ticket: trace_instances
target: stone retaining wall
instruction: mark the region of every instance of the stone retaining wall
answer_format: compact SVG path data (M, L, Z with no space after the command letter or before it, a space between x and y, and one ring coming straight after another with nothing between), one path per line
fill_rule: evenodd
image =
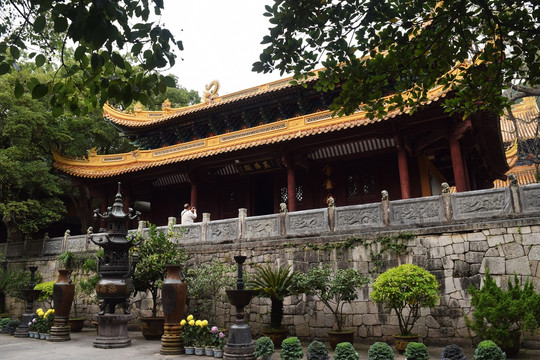
M470 313L471 309L467 288L472 284L478 287L487 267L500 285L505 286L509 278L515 274L522 280L529 278L533 281L536 291L540 293L540 184L522 187L512 186L508 188L394 201L384 200L378 204L319 209L247 218L245 209L241 209L237 219L210 221L208 214L202 223L185 226L186 232L176 240L193 255L191 266L214 260L233 263L233 256L240 253L247 256L246 269L249 273L256 264L291 264L296 271L326 263L336 267L352 266L374 279L387 268L404 263L414 263L427 269L435 275L441 286L441 302L435 309L423 309L415 330L427 344L445 345L451 343L470 345L474 338L465 325L464 316ZM367 285L360 293L359 299L345 309L347 326L355 329L358 340L370 343L374 341L389 340L398 330L396 315L368 300L370 289ZM327 330L333 326L332 315L322 304L311 297L303 295L286 298L284 323L291 334L307 339L325 339ZM50 239L44 243L42 256L24 259L11 253L10 266L20 266L29 262L37 264L47 280L52 280L56 254L63 249L91 249L84 236L61 239L62 247L55 245L59 239ZM398 256L390 251L382 252L382 263L370 254L378 252L382 245L375 240L379 236L396 236L405 232L416 235L407 244L407 252ZM253 299L248 309L250 324L256 336L269 323L270 299ZM218 304L219 324L231 324L235 312L228 303ZM137 315L147 315L150 300L140 295L133 301ZM364 240L368 245L347 241L352 247L344 247L340 245L352 237ZM94 304L88 307L89 315L98 312ZM14 308L12 303L11 312L22 311L22 304Z

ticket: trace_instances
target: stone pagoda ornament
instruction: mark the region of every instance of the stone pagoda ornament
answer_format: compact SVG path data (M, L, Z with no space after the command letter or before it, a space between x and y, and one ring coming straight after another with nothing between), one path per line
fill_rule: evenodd
M131 345L131 340L128 336L127 329L127 324L131 317L129 310L129 298L134 289L131 277L137 261L136 255L130 257L130 249L135 245L132 238L127 239L127 222L135 219L141 214L130 208L127 214L124 210L124 203L120 188L120 183L118 183L118 192L115 197L114 204L101 215L98 209L94 210L94 217L103 219L106 224L107 233L93 234L89 236L90 241L102 248L104 253L99 259L98 268L100 279L96 285L96 292L100 301L100 311L96 319L99 324L98 335L93 344L94 347L103 348L119 348ZM121 306L124 314L115 314L117 304Z

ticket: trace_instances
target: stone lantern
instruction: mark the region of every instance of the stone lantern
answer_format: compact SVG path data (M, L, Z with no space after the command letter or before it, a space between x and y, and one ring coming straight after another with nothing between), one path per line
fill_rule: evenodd
M96 292L100 301L100 311L96 319L99 324L98 335L93 344L94 347L103 348L119 348L131 345L131 341L127 333L127 324L131 317L128 309L129 305L129 298L134 289L131 277L136 264L136 256L130 256L130 249L135 245L132 238L127 239L127 221L135 219L141 214L130 208L128 214L124 210L124 204L120 189L120 183L118 183L118 192L112 207L108 207L106 212L100 214L98 210L94 210L94 217L104 219L107 231L106 233L90 235L90 240L95 244L103 248L104 255L98 259L98 272L101 278L96 285ZM122 306L123 314L115 314L116 305Z

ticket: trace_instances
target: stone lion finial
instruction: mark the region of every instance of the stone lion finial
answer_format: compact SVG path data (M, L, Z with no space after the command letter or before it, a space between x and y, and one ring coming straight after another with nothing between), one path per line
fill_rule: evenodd
M282 213L287 213L288 209L287 211L287 207L286 203L282 203L284 202L280 203L280 208L279 212Z
M512 185L517 186L518 184L518 180L516 175L514 174L509 174L508 177L510 181L510 185Z
M450 193L450 188L448 183L444 182L442 184L441 182L442 192L443 194Z
M335 199L331 196L330 195L327 199L327 203L328 207L334 207L335 205Z
M381 193L381 200L383 201L387 201L389 199L389 195L388 191L384 190L382 190Z
M89 227L88 227L87 231L87 235L89 235L93 233L93 227L91 226Z

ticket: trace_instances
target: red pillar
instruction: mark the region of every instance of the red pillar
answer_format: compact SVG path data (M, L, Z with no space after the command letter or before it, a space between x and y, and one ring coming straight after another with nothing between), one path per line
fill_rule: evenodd
M294 160L290 156L285 158L284 157L284 162L287 169L287 185L288 211L292 212L296 210L296 190L295 177Z
M460 146L458 138L456 134L450 134L450 149L456 189L457 192L462 192L467 190L467 183L465 178L465 174L461 152Z
M400 180L402 199L406 199L410 198L410 181L408 169L407 157L407 153L405 149L401 146L402 147L398 147L398 166L399 170Z
M197 197L198 193L197 188L197 182L195 177L194 176L190 176L191 189L190 198L190 205L193 206L197 207Z

